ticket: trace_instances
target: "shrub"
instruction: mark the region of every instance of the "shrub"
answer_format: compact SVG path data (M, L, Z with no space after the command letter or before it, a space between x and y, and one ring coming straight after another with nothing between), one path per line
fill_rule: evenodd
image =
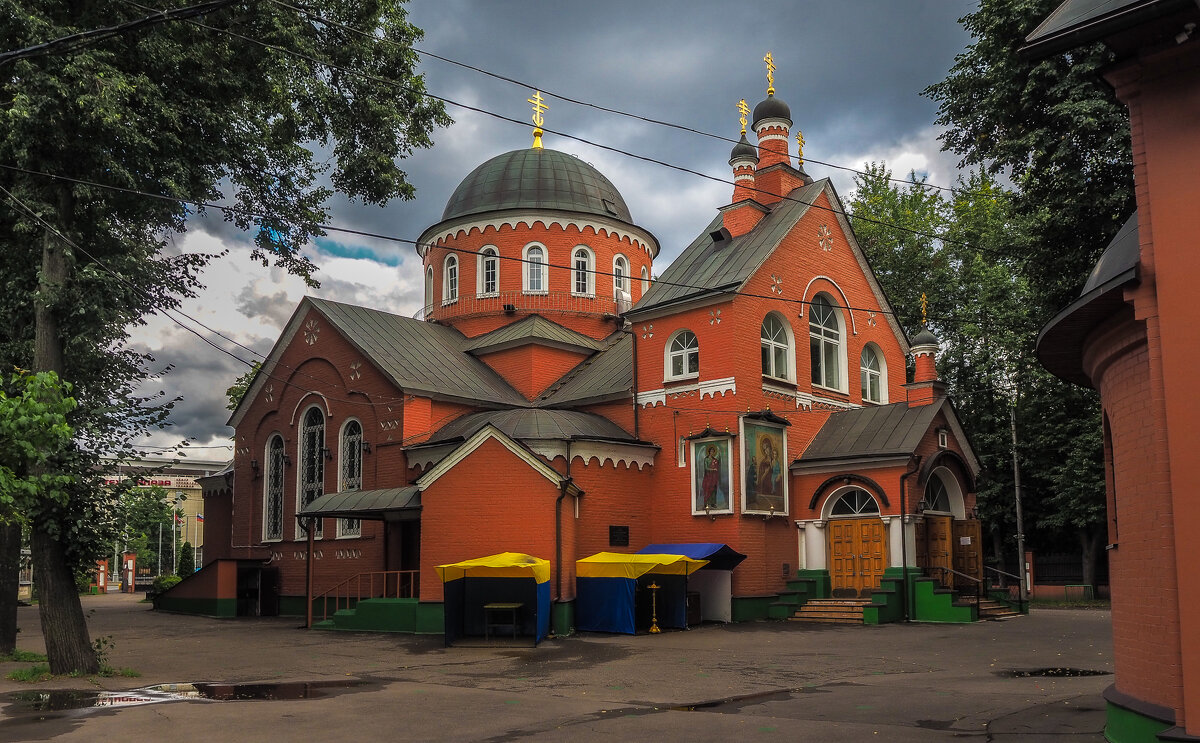
M194 551L190 542L186 541L182 544L178 561L177 573L179 577L184 578L191 575L195 572L194 557Z
M166 574L168 575L161 575L155 578L152 584L151 591L152 595L159 595L168 590L183 580L177 575Z

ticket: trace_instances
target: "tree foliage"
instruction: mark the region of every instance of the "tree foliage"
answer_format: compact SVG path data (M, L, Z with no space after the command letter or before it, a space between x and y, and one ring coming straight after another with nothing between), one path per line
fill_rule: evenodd
M200 271L215 256L181 252L172 246L171 235L214 215L194 202L223 202L236 209L219 216L250 235L250 255L265 265L272 263L315 283L304 248L328 219L327 201L334 191L371 205L414 196L398 160L431 143L432 130L449 123L441 104L426 96L412 45L421 31L408 23L400 2L317 0L298 10L281 3L241 0L199 19L156 24L59 53L16 60L0 70L0 362L27 368L56 368L71 384L79 407L68 415L75 432L72 450L56 467L71 478L65 499L46 490L22 512L33 528L35 572L65 585L69 562L94 560L113 540L96 538L114 524L105 491L95 474L101 452L130 457L132 437L166 420L172 400L135 394L140 382L169 370L123 347L130 329L149 313L171 310L200 287ZM25 2L0 0L0 50L16 49L145 16L148 10L119 0ZM89 647L81 613L69 617L43 601L42 618L53 672L79 670ZM70 637L73 652L55 652Z

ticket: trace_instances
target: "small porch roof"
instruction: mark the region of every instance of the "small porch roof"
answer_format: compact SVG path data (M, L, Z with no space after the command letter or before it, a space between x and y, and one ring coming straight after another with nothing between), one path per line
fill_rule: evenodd
M421 509L420 489L416 486L370 490L345 491L326 494L312 501L297 514L300 517L328 517L351 518L363 520L400 520L417 517Z

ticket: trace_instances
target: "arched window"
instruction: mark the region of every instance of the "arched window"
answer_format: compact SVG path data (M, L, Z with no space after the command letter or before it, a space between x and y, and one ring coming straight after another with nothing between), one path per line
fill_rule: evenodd
M459 266L457 256L453 255L448 255L444 261L442 302L445 304L456 302L458 298L458 290Z
M625 256L618 254L613 258L613 276L614 298L618 300L624 295L630 294L629 279L629 266L628 261Z
M593 256L591 250L584 246L579 246L574 250L572 265L572 295L594 297L594 279Z
M525 248L524 255L525 266L523 290L527 293L547 293L546 262L545 249L538 245L530 245Z
M477 295L482 296L498 296L499 268L499 258L496 248L489 246L482 250L478 258L477 277Z
M874 344L868 344L863 348L860 360L860 376L862 400L866 402L887 403L886 372L886 365L882 355Z
M790 332L784 320L777 313L771 313L764 319L761 330L762 374L766 376L787 381L792 379L791 370L793 357Z
M698 376L698 361L699 357L698 340L694 333L685 329L675 333L667 344L666 372L665 376L666 380L673 380L691 378Z
M304 415L300 431L299 452L300 474L297 512L301 510L317 498L324 494L324 484L325 426L324 417L319 407L312 407ZM323 527L322 519L314 519L314 536L319 539L322 535ZM303 538L303 530L297 525L297 539Z
M813 384L842 391L841 364L841 324L839 314L824 295L817 295L812 301L809 308L811 379Z
M363 428L359 421L351 419L343 426L339 456L340 470L338 492L360 490L362 485ZM338 537L361 536L361 523L359 519L342 519L338 523Z
M434 270L431 265L426 270L424 296L424 306L427 314L433 304L434 290Z
M282 436L276 434L270 437L266 448L265 463L266 469L264 485L264 520L263 535L265 541L283 540L284 462L284 442Z
M851 516L876 515L881 513L876 499L862 489L851 489L842 494L834 503L830 511L830 516Z
M930 512L952 513L949 493L941 477L935 473L929 480L926 486L925 493L918 510Z
M650 275L647 267L643 266L641 270L641 292L643 295L650 289Z

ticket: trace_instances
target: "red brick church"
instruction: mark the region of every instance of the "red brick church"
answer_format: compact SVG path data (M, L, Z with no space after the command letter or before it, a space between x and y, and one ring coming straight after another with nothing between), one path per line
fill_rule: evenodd
M300 303L232 418L237 448L232 470L208 481L206 569L175 592L176 606L218 614L302 613L330 596L385 589L412 602L406 629L440 632L444 589L435 566L503 552L523 553L550 560L554 628L562 634L575 626L576 560L601 552L632 553L652 545L717 544L746 556L730 573L695 581L708 592L702 617L725 621L790 615L833 599L850 599L850 612L868 622L907 618L970 621L979 610L941 589L981 576L978 523L973 514L978 464L933 365L939 342L927 331L907 340L860 249L831 181L812 179L790 152L792 113L771 87L749 120L758 144L746 140L747 106L742 103L743 136L731 153L732 196L671 265L655 270L660 247L606 176L572 155L542 147L540 129L531 148L502 153L473 169L449 197L441 220L420 235L426 306L413 318L309 297ZM906 381L907 357L915 357L915 380Z

